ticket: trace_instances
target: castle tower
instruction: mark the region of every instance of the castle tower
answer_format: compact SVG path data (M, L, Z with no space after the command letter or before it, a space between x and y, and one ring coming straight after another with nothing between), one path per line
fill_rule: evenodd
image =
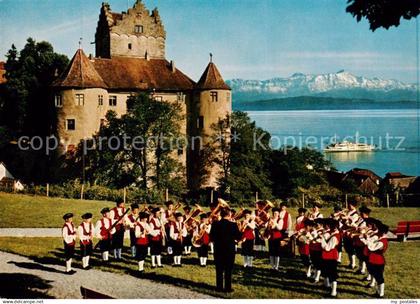
M108 3L103 3L102 5L95 36L96 50L96 57L109 58L116 56L159 59L165 59L165 44L166 34L157 7L150 13L141 0L136 0L134 6L126 12L118 13L112 12Z
M203 147L214 142L215 129L214 128L219 122L232 113L231 88L225 82L216 66L212 61L212 56L210 62L196 85L195 90L192 108L194 113L192 119L191 133L201 138ZM217 181L222 171L220 166L214 163L213 164L203 163L208 161L209 155L204 156L200 158L197 151L192 151L193 155L195 154L195 161L201 162L199 165L206 167L205 173L196 167L192 170L199 174L205 174L205 177L201 176L191 179L199 184L189 185L193 188L218 188Z

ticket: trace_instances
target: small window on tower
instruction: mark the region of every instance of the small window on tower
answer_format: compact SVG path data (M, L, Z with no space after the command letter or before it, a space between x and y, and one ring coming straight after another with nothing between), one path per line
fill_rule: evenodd
M66 124L66 129L70 131L71 131L75 130L76 126L75 125L75 119L67 119Z
M103 95L98 95L98 104L99 106L103 106Z
M132 48L132 44L130 42L128 45L128 49L131 50Z
M226 95L226 102L229 103L231 98L231 95L229 91Z
M204 127L204 118L203 116L199 116L198 121L197 120L198 127L199 129L203 129Z
M76 105L79 106L84 106L84 94L76 94L75 97Z
M109 106L113 106L113 107L117 106L117 96L113 95L111 96L109 96Z
M141 25L135 25L135 33L143 33L143 26Z
M210 93L210 94L212 102L217 102L218 100L218 92L213 91L211 92Z
M55 95L55 106L58 107L62 107L63 105L62 100L62 96L60 95Z

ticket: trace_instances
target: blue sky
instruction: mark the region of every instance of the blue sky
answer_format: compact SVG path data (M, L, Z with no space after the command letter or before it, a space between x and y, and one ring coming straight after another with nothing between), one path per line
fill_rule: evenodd
M167 58L175 60L177 66L194 79L198 79L207 64L209 51L214 54L214 59L225 79L235 78L264 79L275 77L285 77L297 72L316 74L334 72L343 69L355 74L371 77L391 78L414 83L416 76L416 61L415 20L403 21L399 27L388 30L380 29L372 33L366 21L358 23L353 17L345 12L346 0L143 0L149 9L159 8L167 33ZM0 60L4 60L4 55L14 42L19 49L23 46L27 37L50 41L56 50L71 57L77 49L79 37L83 36L83 47L86 53L94 53L93 40L102 0L0 0ZM134 0L109 0L112 10L119 12L134 4Z

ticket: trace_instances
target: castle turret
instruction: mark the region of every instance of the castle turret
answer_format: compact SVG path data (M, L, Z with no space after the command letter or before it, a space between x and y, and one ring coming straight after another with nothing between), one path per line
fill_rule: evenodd
M147 53L148 58L165 59L165 44L166 34L157 7L150 13L141 0L136 0L134 6L126 12L118 13L112 12L109 3L103 3L100 14L95 37L96 49L96 57L109 58L117 56L145 58Z
M219 122L232 113L231 92L231 88L225 82L216 66L212 61L212 56L210 62L196 85L195 90L194 103L193 108L195 113L196 125L191 127L194 129L192 133L200 136L203 146L214 143L215 127ZM221 173L221 167L216 164L202 163L199 165L206 167L205 170L197 170L206 175L194 180L199 181L199 188L217 188L217 181ZM210 156L208 155L203 157L199 162L208 162Z

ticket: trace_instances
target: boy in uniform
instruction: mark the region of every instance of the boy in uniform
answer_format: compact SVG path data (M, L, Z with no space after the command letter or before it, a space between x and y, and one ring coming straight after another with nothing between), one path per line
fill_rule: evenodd
M245 215L245 219L243 221L241 225L242 240L241 249L241 254L244 260L244 268L252 268L253 264L254 252L255 230L256 226L255 220L252 218L252 214L250 210L244 210L243 214Z
M181 261L183 248L183 240L187 235L187 231L185 226L183 222L184 218L182 214L181 213L177 213L175 214L176 222L172 222L171 226L170 227L170 238L172 239L173 243L173 252L174 262L173 266L178 267L182 267Z
M135 229L136 247L136 258L138 261L139 272L142 273L144 270L144 262L146 258L148 249L149 240L148 236L150 232L150 227L147 222L149 216L146 212L141 212L139 216L139 221L135 223L134 231Z
M163 249L163 245L162 243L164 235L163 234L164 229L163 224L160 217L161 216L161 212L160 208L152 208L152 217L149 224L150 226L150 248L152 264L152 268L156 268L156 262L158 267L164 267L161 263L161 254Z
M65 222L62 229L62 234L64 246L65 259L66 263L66 274L73 274L77 271L72 270L72 260L74 256L75 249L76 231L73 222L72 223L73 218L73 214L71 213L67 213L62 217Z
M200 245L200 246L197 251L198 251L198 256L200 260L200 265L201 267L205 267L207 262L209 250L210 238L211 225L208 220L208 215L206 214L201 214L200 217L200 225L197 227L195 235L196 240Z
M115 227L111 229L112 225L112 220L110 217L110 212L109 208L104 208L101 210L102 218L97 221L95 228L97 238L100 240L99 247L102 254L102 260L107 263L109 259L109 251L111 248L111 243L112 235L115 231Z
M132 257L136 257L136 244L135 227L139 220L139 205L135 203L134 202L131 206L131 214L127 216L126 221L126 226L129 227L130 235L130 243L131 253Z
M92 218L92 213L86 213L82 215L83 222L78 226L78 232L80 243L80 247L82 259L82 265L83 269L90 269L89 262L93 249L93 236L94 230L92 222L91 224Z
M114 253L114 258L118 260L122 260L122 251L124 239L125 229L124 224L125 220L123 216L126 211L124 202L122 199L118 199L116 203L116 207L113 208L110 212L110 216L113 221L113 225L116 221L118 223L115 227L115 231L112 238L112 245Z

